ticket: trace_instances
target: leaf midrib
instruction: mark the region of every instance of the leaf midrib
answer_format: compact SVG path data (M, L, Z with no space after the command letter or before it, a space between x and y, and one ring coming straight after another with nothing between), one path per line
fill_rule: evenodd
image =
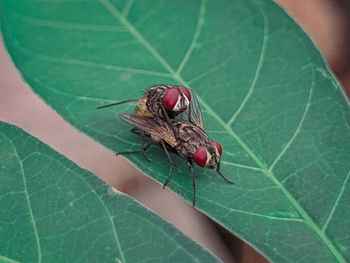
M229 133L257 164L265 175L274 182L281 192L282 192L304 219L305 223L310 227L312 231L316 233L324 242L333 255L341 262L346 262L342 255L335 247L326 235L321 230L319 227L304 209L290 193L278 180L274 175L254 153L241 139L221 118L199 95L198 97L199 101L206 109L210 115L219 122L222 127ZM148 42L126 18L122 16L120 12L107 0L99 0L102 5L118 20L123 24L138 41L165 67L175 80L179 81L181 84L190 88L190 86L166 61ZM202 4L206 2L206 0L202 0Z

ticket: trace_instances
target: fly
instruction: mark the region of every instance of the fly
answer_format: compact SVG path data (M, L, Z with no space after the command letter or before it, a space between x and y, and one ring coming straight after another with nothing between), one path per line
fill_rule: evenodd
M170 164L170 169L168 177L163 186L164 189L169 181L175 164L171 158L170 151L185 159L192 175L193 193L193 206L195 206L196 194L194 166L193 168L194 162L201 167L213 169L216 168L216 172L228 183L235 184L226 178L220 171L220 161L222 154L222 147L218 142L209 140L209 138L202 128L190 122L182 120L175 120L170 124L166 121L158 117L151 117L128 113L120 113L119 115L122 120L134 127L132 131L142 137L146 135L153 140L145 146L143 143L142 150L130 152L121 152L117 154L125 154L142 153L147 160L150 160L145 156L145 151L153 144L160 145L166 154Z
M170 124L172 119L176 118L190 121L197 125L202 125L203 121L202 112L200 108L196 94L191 90L185 87L181 86L157 85L146 90L142 98L126 100L98 107L96 108L99 109L131 102L138 102L135 111L136 115L152 117L158 117L166 121Z

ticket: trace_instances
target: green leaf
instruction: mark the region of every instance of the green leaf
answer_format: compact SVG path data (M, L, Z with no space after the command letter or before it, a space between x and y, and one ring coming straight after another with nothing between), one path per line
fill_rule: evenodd
M112 192L106 184L89 172L80 168L69 160L53 150L46 145L16 127L0 122L0 237L0 262L200 262L221 262L221 261L133 199L125 194Z
M116 1L112 0L86 1L79 0L63 1L22 1L21 6L10 0L3 0L1 7L2 30L7 47L23 77L42 98L73 125L113 151L125 151L139 149L140 139L129 132L130 127L117 118L118 111L133 111L135 104L95 111L96 106L120 100L140 97L144 89L159 83L180 84L194 89L199 96L205 119L205 127L211 138L220 141L224 150L222 168L224 175L236 182L235 186L228 185L211 170L197 169L197 208L255 247L271 261L280 262L344 262L350 259L349 183L350 169L350 116L349 105L340 86L330 72L312 42L294 21L272 1L264 0L210 1L203 0L159 1ZM165 182L170 166L159 148L154 148L147 154L154 162L147 164L141 156L127 156L135 165L148 175L160 182ZM193 193L190 174L182 160L178 160L169 187L191 203Z

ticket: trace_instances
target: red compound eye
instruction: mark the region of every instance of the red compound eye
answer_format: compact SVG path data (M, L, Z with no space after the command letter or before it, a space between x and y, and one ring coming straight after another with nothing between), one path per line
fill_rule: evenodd
M189 101L191 101L191 94L189 90L187 88L182 86L178 86L178 87L182 93L186 96Z
M222 156L222 151L223 153L222 148L221 146L218 142L214 141L210 143L212 143L212 145L214 145L216 147L219 153L220 157Z
M202 146L198 148L194 155L194 160L198 166L204 167L206 163L207 159L207 150L205 146Z
M177 102L179 97L179 93L177 89L175 88L172 88L168 89L163 98L164 104L168 109L172 110L175 106Z

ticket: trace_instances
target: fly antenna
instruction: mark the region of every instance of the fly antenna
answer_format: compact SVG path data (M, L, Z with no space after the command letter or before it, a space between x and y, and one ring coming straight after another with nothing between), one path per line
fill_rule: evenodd
M130 102L137 101L140 99L129 99L131 100L127 100L114 103L110 104L97 107L96 109L100 109L108 107L115 106L121 104L127 103Z

